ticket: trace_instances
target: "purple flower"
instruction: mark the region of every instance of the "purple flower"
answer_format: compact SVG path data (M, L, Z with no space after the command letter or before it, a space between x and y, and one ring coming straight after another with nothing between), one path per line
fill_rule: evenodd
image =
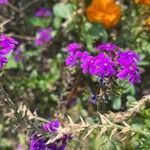
M0 6L1 4L5 4L9 3L9 0L0 0Z
M44 7L40 7L36 12L35 15L38 17L47 17L52 15L51 10L48 9Z
M70 43L66 48L70 54L73 54L81 48L81 44L80 43L72 42L74 43Z
M30 138L30 150L64 150L66 146L68 141L71 139L71 135L69 135L65 134L54 142L49 144L46 144L49 139L45 137L41 137L43 136L36 134L38 133L33 132L33 133ZM60 126L60 122L57 120L52 120L54 121L50 121L47 123L43 124L41 128L42 128L44 132L51 132L52 136L53 136L54 133L56 136L56 132Z
M71 139L71 135L66 135L68 134L63 135L60 139L57 140L53 143L47 144L45 143L49 140L47 138L40 136L39 136L35 133L34 132L31 136L30 141L30 150L64 150L66 146L68 141ZM52 133L53 135L53 132Z
M113 67L117 65L112 61L110 57L107 57L103 54L105 53L101 53L97 56L96 57L92 67L92 71L91 73L98 76L102 78L105 77L109 77L115 74L117 72L113 69L115 68Z
M69 135L65 134L62 138L61 141L61 145L56 149L59 150L64 150L66 146L68 141L71 140L72 136L71 138L71 135Z
M56 132L60 126L60 124L59 120L54 120L52 121L51 121L47 123L43 124L43 126L42 127L45 132Z
M1 34L0 37L0 55L5 55L9 54L12 50L14 50L16 44L18 44L18 42L13 39L14 38L9 37L4 34Z
M30 142L30 150L46 150L47 145L45 143L47 142L41 137L37 136L37 134L33 134L31 137Z
M39 30L38 34L35 40L35 45L40 46L44 45L45 44L46 44L52 40L52 35L51 34L52 30L49 26L49 28L44 28Z
M77 64L80 57L81 59L82 55L82 52L78 51L77 51L73 54L71 54L65 59L66 65L71 66L73 66Z
M116 45L112 43L104 43L99 45L95 48L99 51L106 50L106 51L110 51L121 50L119 49L121 48Z
M115 66L115 64L110 58L105 56L104 53L100 53L99 55L95 57L91 56L88 52L84 52L82 55L81 60L81 65L82 71L83 73L87 73L89 72L90 74L98 76L102 78L106 76L111 76L115 74L116 73L113 67Z
M94 94L92 94L90 100L91 103L95 105L97 101L97 96Z
M69 53L69 56L65 59L66 65L71 66L73 66L77 64L78 58L80 58L82 56L82 52L78 51L81 47L81 44L77 43L73 42L75 43L70 43L66 48Z
M129 50L124 52L119 52L118 55L119 56L118 60L119 66L120 64L123 68L117 75L117 77L123 80L127 78L129 79L129 83L134 84L138 82L140 82L141 79L140 78L139 71L137 67L137 62L140 60L138 54L136 54L133 50Z
M45 138L41 136L38 136L38 135L34 133L31 137L30 142L30 148L28 149L33 150L65 150L66 144L67 146L67 141L71 139L71 136L69 135L65 135L60 139L56 140L54 143L46 144L46 143L48 139Z
M117 77L121 79L122 80L126 79L127 78L128 78L130 83L133 84L138 83L136 82L140 82L141 79L140 78L139 71L137 67L138 66L126 66L128 67L124 67L117 75Z
M22 146L19 144L16 150L23 150Z
M71 55L73 54L70 55L65 59L66 65L71 66L75 66L78 62L78 58L80 58L76 56L78 55Z
M1 34L0 37L0 69L2 69L4 65L8 62L7 57L7 55L13 51L15 47L16 43L17 44L19 43L13 39L14 38L9 37L4 34Z
M71 66L73 66L77 64L77 57L73 55L70 55L65 59L66 65Z
M71 139L70 135L64 135L62 138L56 141L54 142L56 143L52 143L48 145L48 150L65 150L66 144L67 146L67 141Z
M0 68L1 70L8 61L6 57L4 57L0 56Z
M87 52L83 52L82 56L80 62L81 60L81 65L80 65L82 69L82 71L84 74L87 73L92 73L91 68L92 70L92 65L94 61L94 57L92 56Z
M22 51L23 51L22 47L18 47L14 52L14 60L17 62L21 61L22 57Z
M129 50L124 52L119 52L118 54L119 58L118 59L118 63L123 66L128 66L134 64L135 64L139 61L139 57L138 54L136 54L133 50Z

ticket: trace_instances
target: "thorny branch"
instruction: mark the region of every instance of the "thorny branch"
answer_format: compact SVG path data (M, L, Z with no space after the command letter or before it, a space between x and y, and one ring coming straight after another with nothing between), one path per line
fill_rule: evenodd
M35 39L35 37L32 37L24 35L18 35L13 33L9 34L15 38L28 41L34 41Z
M132 104L132 108L129 109L125 112L121 112L115 113L111 112L106 116L110 118L115 122L121 122L126 120L133 116L134 114L138 113L143 105L147 103L150 103L150 95L146 95L148 96L144 96L140 101L135 102Z
M47 144L52 143L61 138L65 135L68 135L77 136L86 131L86 134L82 137L83 141L85 139L95 130L97 131L97 138L98 138L108 131L109 133L110 131L110 138L115 134L123 134L132 133L136 133L140 134L144 136L149 136L149 134L145 131L138 130L134 128L133 128L128 124L124 121L123 122L121 125L116 124L109 120L106 116L101 114L98 112L100 119L101 124L95 123L91 124L87 122L84 121L82 117L81 119L80 117L81 123L74 123L70 116L68 116L69 121L70 122L65 124L64 128L60 128L58 131L58 134L54 138L47 141ZM125 138L121 139L124 140Z
M116 124L116 118L111 117L112 121L111 121L107 118L111 116L107 115L103 115L98 112L100 118L100 122L102 123L96 124L91 124L87 122L84 121L83 118L80 118L80 123L74 123L70 116L68 116L69 121L70 122L65 124L64 128L60 128L56 137L52 139L50 139L47 143L47 144L52 143L57 140L61 138L61 137L66 134L70 135L69 134L73 136L77 135L77 136L83 132L86 131L86 133L82 138L84 139L88 137L94 130L98 130L100 132L97 132L97 138L101 136L108 131L110 132L110 138L115 134L127 134L136 133L140 134L144 136L150 136L145 130L138 130L134 128L133 128L123 120L122 120L120 124ZM140 111L141 106L145 104L146 103L150 103L150 95L146 96L144 96L141 100L135 103L133 108L129 109L126 113L128 114L126 119L130 117L134 114ZM123 140L127 139L126 138L126 137L122 139Z
M59 129L55 137L54 138L47 141L47 144L52 143L57 140L61 138L66 134L68 135L77 136L81 134L82 132L86 133L82 138L84 139L88 137L94 130L98 131L97 133L97 137L99 137L101 136L108 131L109 133L110 131L110 138L115 134L121 134L136 133L140 134L144 136L150 136L146 131L147 130L138 130L132 127L124 121L123 119L121 123L117 124L115 123L117 118L113 117L111 119L107 119L111 117L108 115L103 115L98 112L99 117L100 119L100 123L92 123L86 122L82 119L84 118L80 118L80 123L74 123L70 116L68 116L69 122L70 123L65 123L63 129L62 127L60 128ZM33 125L35 124L31 121L33 120L37 120L43 122L48 122L48 121L33 114L31 112L26 106L26 105L21 104L19 107L16 106L9 97L7 93L6 94L1 84L0 89L0 98L1 104L8 106L9 109L11 109L12 114L15 118L19 120L23 120L26 123L33 129L34 129L38 132L41 133L40 129L37 129L39 128ZM130 117L134 114L140 111L141 106L145 104L146 103L150 103L150 95L146 96L144 96L141 100L134 104L133 108L129 109L126 113L126 119ZM109 114L112 115L112 113Z
M4 25L11 21L11 19L8 19L0 15L0 20L2 20L2 22L0 22L0 33L4 31L5 31Z
M24 124L25 123L27 123L32 127L30 128L35 128L34 123L33 125L32 120L37 120L43 122L48 122L48 121L42 118L37 116L38 115L35 115L32 113L31 112L27 107L25 104L21 103L19 106L15 105L15 103L10 99L8 95L4 90L1 84L0 86L0 98L1 104L10 110L10 113L8 113L10 118L9 119L15 118L16 120L16 122L22 120Z

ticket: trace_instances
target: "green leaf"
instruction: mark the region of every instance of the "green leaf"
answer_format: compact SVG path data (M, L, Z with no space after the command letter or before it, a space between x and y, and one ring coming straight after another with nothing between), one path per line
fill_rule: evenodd
M130 95L128 95L127 98L128 101L132 102L136 102L136 98Z
M150 118L150 109L146 109L145 112L145 116L148 118Z
M85 0L85 3L87 6L91 4L92 0Z
M37 78L38 74L37 70L33 70L31 73L30 77L33 78Z
M54 27L57 29L59 29L61 27L62 19L63 18L58 17L54 17L53 22Z
M138 122L136 119L136 123L134 123L132 124L132 128L136 130L137 131L142 131L144 128L144 120L142 118L140 121L140 118Z
M111 140L113 139L111 139L107 136L101 136L100 138L95 140L95 150L121 150L120 143L115 139Z
M69 17L73 11L73 8L71 4L59 3L57 3L53 8L54 15L61 18L65 18L65 19Z
M42 27L47 27L50 23L51 19L49 18L43 18L35 17L31 17L30 19L29 17L29 21L33 26Z
M108 35L106 31L101 25L96 23L91 23L87 22L85 23L81 26L81 30L80 34L81 40L82 42L86 43L86 45L89 51L91 52L95 51L96 52L93 47L93 45L95 42L95 40L100 40L102 42L106 42L108 39Z
M7 65L6 66L7 69L16 69L17 68L17 64L13 57L11 56L8 61Z
M113 109L117 110L120 109L121 105L121 98L119 97L120 98L116 98L113 102L113 107L112 105Z
M9 140L5 138L2 138L1 136L0 141L0 149L1 149L5 150L6 148L6 150L11 147L11 144Z
M150 127L150 119L145 119L145 124L146 124L149 129Z
M134 101L135 103L136 101L135 97L134 97L130 95L129 95L126 97L128 101L127 101L126 105L128 108L133 107L132 105Z
M108 39L108 35L106 31L100 24L94 23L93 23L89 32L94 38L101 38L103 42L106 42Z
M142 61L138 63L140 66L145 66L149 65L149 61Z

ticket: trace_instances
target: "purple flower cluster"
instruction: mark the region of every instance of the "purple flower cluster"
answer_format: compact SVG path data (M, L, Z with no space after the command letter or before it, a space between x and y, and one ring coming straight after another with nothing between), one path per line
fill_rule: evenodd
M112 43L104 43L106 44L101 44L96 47L97 50L100 51L105 50L103 51L108 51L121 50L119 49L121 48L116 45Z
M139 57L135 52L131 50L127 50L126 52L121 52L119 53L119 57L118 62L122 67L120 71L117 75L117 77L123 80L126 78L128 78L130 83L134 84L135 83L140 81L140 79L139 70L137 66L137 62L139 61Z
M118 78L122 80L127 79L129 80L129 83L134 84L140 81L140 75L139 70L137 64L139 60L140 60L138 55L132 50L128 50L123 52L121 52L121 48L116 45L112 43L106 43L98 45L96 48L99 53L95 56L93 56L89 53L86 51L82 52L81 49L81 44L77 43L70 43L66 48L69 54L65 61L66 61L66 65L70 66L74 66L78 64L80 64L80 66L82 70L83 74L88 73L92 75L97 76L103 79L103 78L107 77L108 78Z
M54 143L46 144L47 140L48 139L41 137L43 136L39 136L35 133L33 134L32 134L30 142L30 150L64 150L67 144L67 142L70 138L70 135L65 135L60 139L56 140ZM52 134L56 133L60 127L60 122L58 120L55 120L51 121L42 125L42 127L41 127L44 132L50 132Z
M8 61L7 56L7 55L11 53L14 49L16 44L18 44L18 42L13 39L14 38L9 37L4 34L1 34L0 37L0 68L1 70Z
M0 6L1 4L5 4L9 3L9 0L0 0Z
M51 10L48 9L44 7L41 7L36 11L35 16L40 17L48 17L52 15L52 14Z
M37 36L35 40L35 45L37 46L41 46L45 44L49 44L47 43L50 42L52 39L53 38L51 34L52 30L50 27L48 28L44 28L40 29Z
M47 142L43 139L44 138L39 136L35 133L31 136L30 143L30 150L42 150L46 149L47 145L44 143Z
M78 51L81 47L81 45L77 43L74 42L74 43L69 44L67 48L65 49L67 49L69 54L71 54L65 59L67 60L65 60L67 65L72 66L76 65L77 63L77 59L80 58L81 54L80 56L80 51Z
M47 123L43 124L43 126L42 127L45 132L53 132L51 133L57 132L57 131L60 126L60 122L57 120L53 120L55 121L51 121Z

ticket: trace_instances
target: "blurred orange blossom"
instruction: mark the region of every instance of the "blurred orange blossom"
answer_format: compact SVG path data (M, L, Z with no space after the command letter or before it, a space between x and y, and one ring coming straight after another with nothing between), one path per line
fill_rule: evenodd
M143 4L150 4L150 0L135 0L136 3Z
M109 28L115 26L119 21L121 17L121 6L116 4L114 0L93 0L91 4L86 8L86 13L88 20L92 22L96 22L100 23L107 28Z

